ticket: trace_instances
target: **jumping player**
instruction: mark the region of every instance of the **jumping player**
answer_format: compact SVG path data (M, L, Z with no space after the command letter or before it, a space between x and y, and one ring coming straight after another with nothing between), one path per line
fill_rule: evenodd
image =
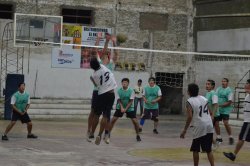
M102 50L103 51L99 51L95 48L93 48L92 53L92 57L96 57L100 63L105 65L110 71L113 71L114 65L118 58L118 54L117 50L114 51L114 55L111 59L110 56L111 54L109 50L108 52L108 44L111 39L114 47L116 46L116 37L108 34L106 34L106 39L104 47ZM91 136L90 132L92 127L92 121L93 123L95 105L97 105L97 101L98 91L97 87L94 87L92 95L91 106L91 110L88 119L88 124L87 139L90 143L94 137L94 132ZM98 46L100 41L102 37L102 33L98 33L95 45ZM105 132L106 133L104 138L105 138L106 142L109 142L109 136L106 136L106 135L110 134L108 132L108 127L107 125ZM110 115L108 120L109 122L110 120ZM95 131L95 128L92 130ZM100 58L101 56L101 60Z
M97 58L92 58L90 62L91 67L94 71L93 76L92 74L91 79L95 86L97 86L98 90L97 104L94 111L94 116L92 124L92 130L90 134L90 135L94 135L94 130L98 124L100 115L103 115L101 122L99 133L95 141L96 144L99 145L101 141L101 137L105 127L108 126L110 127L108 121L108 117L110 116L113 104L114 104L115 97L114 90L117 86L113 73L107 68L103 65L98 62Z
M110 49L108 49L108 47L110 40L111 40L113 47L116 47L116 36L106 33L105 35L106 39L104 46L104 48L100 54L99 52L100 62L100 63L104 65L112 72L113 72L114 66L118 59L118 52L115 48L114 52L114 56L112 53ZM105 127L105 131L104 138L105 141L108 145L109 141L110 135L108 131L109 130L109 126L110 124L109 124ZM98 34L99 38L98 36L97 42L99 43L100 39L100 34ZM111 115L109 115L108 118L108 122L110 123Z

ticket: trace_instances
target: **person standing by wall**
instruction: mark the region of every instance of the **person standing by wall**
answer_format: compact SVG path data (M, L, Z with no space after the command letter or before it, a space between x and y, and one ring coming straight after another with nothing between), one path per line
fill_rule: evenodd
M137 108L139 102L140 108L140 117L143 113L143 92L142 81L143 80L139 79L136 86L135 85L134 91L135 95L134 102L134 109L137 114Z

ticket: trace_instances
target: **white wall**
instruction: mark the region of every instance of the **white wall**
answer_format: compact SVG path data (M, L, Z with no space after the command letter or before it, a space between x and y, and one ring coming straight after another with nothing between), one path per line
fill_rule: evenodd
M237 86L237 83L244 75L246 73L250 70L250 61L202 61L198 61L200 62L196 62L196 83L200 86L200 90L201 94L204 94L206 90L205 89L205 84L207 79L213 79L216 83L216 87L221 86L221 84L222 78L226 78L225 77L229 79L229 86L233 88Z
M31 94L31 97L35 97L46 98L44 97L53 98L51 97L58 98L91 98L93 87L92 82L88 79L93 71L89 69L71 69L55 68L51 68L50 49L46 50L42 50L46 53L34 52L31 53L30 64L30 70L28 74L27 53L25 56L24 72L27 91ZM147 81L149 77L149 73L145 72L123 72L115 71L114 74L119 87L120 87L120 82L122 78L127 77L130 79L130 84L132 88L135 85L138 79L142 79L144 86ZM36 81L36 89L34 88ZM36 78L36 71L37 73L37 81Z
M224 30L206 31L202 31L198 32L197 37L197 50L200 51L239 51L250 50L250 44L249 46L250 40L250 28L242 28L240 29L232 29Z

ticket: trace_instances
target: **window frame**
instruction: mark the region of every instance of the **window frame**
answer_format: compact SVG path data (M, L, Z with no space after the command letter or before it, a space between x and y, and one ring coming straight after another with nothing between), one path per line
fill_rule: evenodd
M0 19L8 19L13 20L14 19L15 5L14 3L10 3L0 2L0 6L7 6L7 5L10 6L11 6L11 10L2 10L1 7L0 8ZM2 14L6 13L11 14L11 17L5 18L6 17L2 17L1 18Z
M94 9L93 8L79 7L62 6L61 6L61 15L63 18L63 24L71 24L80 25L89 26L93 26L94 22L94 16L93 18L94 13ZM79 13L76 11L80 11L80 10L84 11L84 10L89 12L90 10L90 16L84 16L76 14ZM68 15L63 13L63 11L64 9L69 10L75 11L76 13L75 15ZM85 18L90 19L90 23L78 22L78 18ZM75 22L70 22L64 21L64 17L69 18L75 19Z

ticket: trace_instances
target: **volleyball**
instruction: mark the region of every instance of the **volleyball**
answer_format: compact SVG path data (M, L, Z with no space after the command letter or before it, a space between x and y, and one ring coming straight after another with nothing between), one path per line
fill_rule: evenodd
M128 37L124 34L119 33L118 35L117 33L117 40L119 43L123 43L126 42L127 38Z

